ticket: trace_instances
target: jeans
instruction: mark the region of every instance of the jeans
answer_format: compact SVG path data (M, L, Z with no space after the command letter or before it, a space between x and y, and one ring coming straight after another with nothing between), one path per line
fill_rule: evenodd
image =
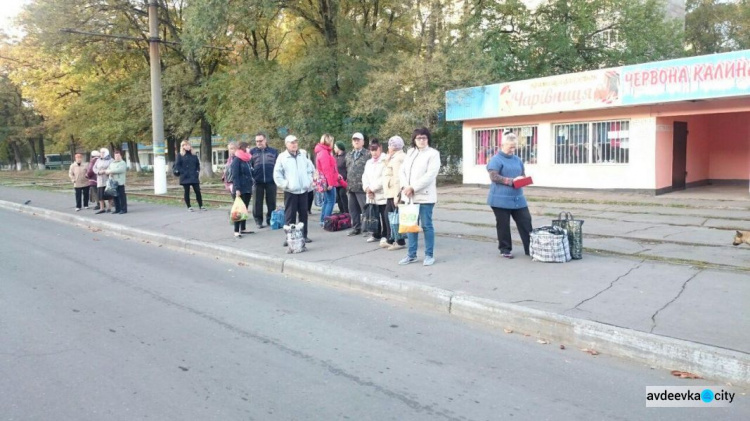
M425 256L434 257L434 249L435 235L432 217L435 204L431 203L429 204L420 204L419 217L419 221L423 231L425 239ZM407 233L408 243L408 256L416 259L418 244L418 233Z
M277 186L272 182L268 183L256 183L254 187L255 195L253 202L253 216L257 224L260 225L263 221L263 207L264 197L267 208L266 224L270 225L271 214L276 208L276 204Z
M189 208L191 207L190 198L190 186L192 186L196 196L196 199L200 208L204 207L203 206L202 199L199 183L193 184L183 184L184 192L184 200L187 207Z
M90 187L86 186L88 187L77 188L73 188L75 189L75 193L76 207L78 209L82 208L81 203L81 196L83 196L83 203L85 207L88 207L89 197L89 191Z
M532 229L532 219L528 207L517 209L507 209L492 207L496 220L496 227L500 253L508 254L512 251L512 246L510 226L510 217L514 220L523 244L525 254L529 256L530 233Z
M321 225L324 223L325 217L332 215L333 210L336 200L336 188L332 187L331 189L324 192L324 201L320 218Z
M308 201L309 195L308 193L294 194L284 191L285 217L285 224L289 225L298 222L304 223L303 232L304 237L308 238Z

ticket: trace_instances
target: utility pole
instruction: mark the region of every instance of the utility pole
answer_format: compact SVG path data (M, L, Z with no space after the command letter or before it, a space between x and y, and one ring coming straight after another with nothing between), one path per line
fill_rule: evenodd
M167 193L165 149L162 90L161 83L161 67L159 46L160 42L158 29L159 25L157 10L158 5L156 0L150 0L148 6L149 28L150 70L151 94L152 118L152 141L154 160L154 193L158 195Z

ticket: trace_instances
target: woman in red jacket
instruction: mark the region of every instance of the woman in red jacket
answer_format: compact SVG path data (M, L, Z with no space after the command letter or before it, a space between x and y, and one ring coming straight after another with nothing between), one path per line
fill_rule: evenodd
M327 183L326 191L324 191L324 200L320 220L320 225L323 226L326 217L331 215L336 201L336 189L339 185L339 176L336 159L332 156L332 151L334 143L334 137L326 133L321 137L320 142L315 148L317 177L321 178Z

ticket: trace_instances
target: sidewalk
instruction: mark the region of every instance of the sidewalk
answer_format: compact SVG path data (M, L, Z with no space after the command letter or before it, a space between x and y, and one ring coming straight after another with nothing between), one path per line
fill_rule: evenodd
M226 208L190 213L183 207L140 203L130 198L128 215L94 215L92 211L72 212L73 194L0 187L0 200L19 204L31 199L31 206L72 214L94 221L105 221L177 237L295 260L325 265L332 270L348 269L418 282L423 285L501 303L513 304L527 308L710 346L739 353L740 357L750 359L750 314L747 310L750 292L750 246L731 247L732 223L739 229L750 229L750 202L706 202L704 207L669 207L664 204L682 203L652 201L653 197L619 197L629 205L563 202L557 197L534 193L529 195L535 226L549 224L550 216L565 208L584 220L586 250L601 249L603 253L585 253L583 260L560 264L534 263L515 248L516 260L501 259L498 254L492 212L484 205L482 188L452 187L441 189L435 213L436 239L436 264L430 268L415 264L400 267L397 263L405 251L390 252L365 241L364 237L347 237L345 233L328 233L318 227L319 209L310 218L310 236L314 241L305 254L287 255L282 245L284 233L266 228L240 239L233 239ZM698 261L721 268L666 263L658 259ZM647 206L633 205L639 201L654 204ZM696 204L696 199L689 199L686 204Z

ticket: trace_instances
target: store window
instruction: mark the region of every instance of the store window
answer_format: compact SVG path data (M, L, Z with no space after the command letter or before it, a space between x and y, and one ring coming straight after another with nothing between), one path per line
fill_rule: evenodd
M476 156L476 165L486 165L492 157L499 151L503 133L511 132L517 135L517 144L516 155L523 160L524 163L533 164L537 163L537 126L519 126L515 127L503 127L487 129L475 130L474 135Z
M223 166L225 165L228 158L228 150L214 150L213 153L214 158L213 161L213 165L219 166Z
M555 149L555 164L561 164L612 163L629 163L629 121L625 120L564 124L553 125L553 130Z

